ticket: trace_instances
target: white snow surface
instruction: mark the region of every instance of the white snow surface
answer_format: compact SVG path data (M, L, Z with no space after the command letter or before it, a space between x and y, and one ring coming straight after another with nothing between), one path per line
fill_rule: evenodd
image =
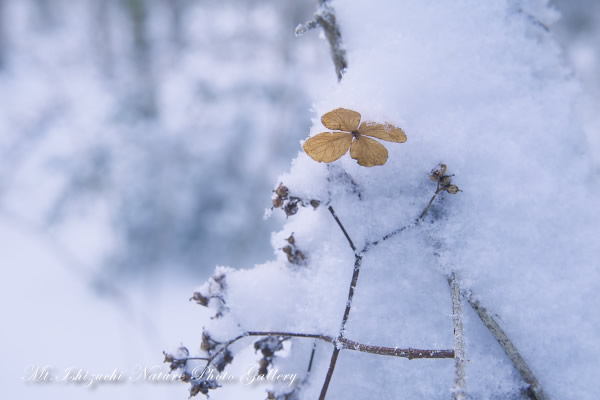
M325 131L319 116L340 106L361 112L364 121L390 122L404 129L409 140L403 144L385 143L390 155L385 166L365 168L346 155L330 167L314 161L300 151L289 172L279 178L295 196L322 201L320 208L301 207L272 238L276 259L248 270L227 272L226 300L229 310L223 322L216 320L207 328L217 336L220 324L227 327L223 336L232 337L231 320L245 330L310 332L336 336L342 318L355 256L326 207L332 205L358 249L415 220L434 193L436 185L427 178L430 170L442 161L462 191L455 195L441 193L422 223L383 242L365 254L345 337L364 343L413 348L452 349L453 339L450 296L446 279L449 271L457 272L463 289L471 292L494 315L553 399L596 399L599 388L600 275L596 258L599 248L598 182L574 107L580 90L551 35L535 19L549 25L556 16L543 0L526 2L537 14L529 15L505 0L425 0L416 2L385 0L365 2L338 0L333 3L348 53L349 67L340 84L323 87L314 106L313 135ZM342 350L327 398L365 399L369 398L448 399L453 385L454 364L452 360L408 360ZM464 302L467 364L467 391L474 399L517 398L525 384L503 351L469 306ZM318 396L331 355L331 347L323 343L317 349L315 364L300 398L313 399ZM306 339L293 339L291 353L282 364L297 373L305 372L309 349ZM290 265L281 250L291 232L308 262L303 266ZM337 171L344 171L358 184L359 197Z

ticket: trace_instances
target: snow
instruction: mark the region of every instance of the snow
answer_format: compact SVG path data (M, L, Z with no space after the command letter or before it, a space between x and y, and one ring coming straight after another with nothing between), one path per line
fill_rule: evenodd
M549 25L557 15L542 2L529 2L522 13L506 1L438 1L402 2L379 0L367 3L337 0L334 5L349 57L349 68L340 84L323 87L315 100L312 135L325 131L319 116L340 106L361 112L364 121L390 122L404 129L409 139L405 144L385 143L390 155L385 167L363 168L347 155L328 168L300 152L291 169L278 180L289 188L291 195L324 202L317 210L301 207L272 238L277 259L247 271L229 272L226 299L231 309L225 318L237 321L246 330L289 330L337 335L354 261L353 252L326 209L328 199L358 249L415 220L436 190L427 173L442 161L462 191L455 195L441 193L422 223L387 240L364 255L360 277L345 334L353 340L385 346L441 349L453 347L450 297L445 276L455 270L462 285L493 313L552 398L593 399L597 391L600 317L593 306L600 303L600 277L595 259L599 246L598 180L575 107L580 89L551 35L535 19ZM407 360L342 351L328 394L332 398L395 398L400 389L404 398L447 398L454 382L452 360ZM467 390L475 398L513 398L526 386L497 342L465 303ZM320 391L332 348L323 345L302 398L315 398ZM309 258L306 267L291 266L279 250L293 231L298 247ZM299 371L305 370L305 347L291 351ZM360 189L360 198L341 174L344 170ZM218 332L219 321L208 328Z

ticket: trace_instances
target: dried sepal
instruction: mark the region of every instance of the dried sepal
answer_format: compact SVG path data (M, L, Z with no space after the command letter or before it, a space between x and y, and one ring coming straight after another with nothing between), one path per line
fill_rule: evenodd
M330 163L339 159L349 150L352 158L356 159L359 165L369 167L386 164L388 156L387 149L381 144L368 136L382 140L399 143L406 142L407 138L403 130L389 123L364 122L360 124L361 114L355 111L342 108L338 108L323 115L321 119L324 126L337 132L323 132L311 137L304 142L303 148L307 155L319 162Z
M361 114L355 111L343 108L338 108L336 109L324 114L321 118L323 125L329 129L341 131L351 132L358 129L361 118Z
M353 141L350 150L350 154L353 159L357 160L358 164L362 166L369 167L386 164L388 156L387 149L381 144L375 140L364 136L360 136Z
M399 143L403 143L407 141L407 137L403 130L391 124L387 123L382 124L373 122L363 122L360 126L358 130L359 134L377 138L382 140Z
M348 151L352 143L353 135L348 132L323 132L306 140L303 145L303 149L310 157L319 162L330 163L339 159Z

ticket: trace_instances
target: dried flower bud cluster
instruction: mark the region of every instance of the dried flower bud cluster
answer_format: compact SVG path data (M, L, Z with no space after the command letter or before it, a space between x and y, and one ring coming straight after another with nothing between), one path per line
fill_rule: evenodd
M201 350L202 350L210 354L217 346L220 342L213 340L206 330L203 330L202 335L201 346Z
M285 213L288 217L297 213L298 209L298 205L305 207L308 205L312 206L315 210L320 204L320 201L315 199L307 200L303 200L302 198L295 196L290 196L288 188L281 183L274 191L274 196L272 202L273 208L282 208Z
M226 276L224 272L217 271L203 286L199 291L196 291L190 299L190 301L194 301L202 306L214 308L217 312L213 318L220 318L228 309L225 302L226 280Z
M208 397L209 390L214 390L220 387L216 380L208 379L201 379L193 381L192 386L190 390L190 397L196 396L198 393L202 393Z
M435 168L431 172L429 176L430 180L438 183L438 191L445 191L451 194L457 194L460 190L457 185L452 184L452 175L446 175L447 167L445 164L441 163Z
M297 392L295 388L292 392L280 394L276 394L275 392L269 391L267 392L267 396L266 400L298 400Z
M163 351L164 357L164 362L170 364L170 369L171 371L180 369L186 367L187 358L189 355L189 350L184 346L178 348L176 355L171 354Z
M263 358L259 362L259 366L258 375L267 375L268 371L268 367L272 364L275 353L283 349L282 342L288 339L281 336L269 336L255 342L254 345L255 351L261 351Z
M286 240L289 244L285 246L281 249L287 256L288 261L292 264L297 265L301 265L305 263L306 257L303 252L298 249L296 245L296 241L292 233Z
M171 362L171 370L176 369L182 370L180 379L184 382L191 383L190 393L190 397L196 396L199 392L207 396L209 391L221 387L214 378L210 375L201 374L200 376L192 376L189 371L192 366L188 368L187 364L189 353L185 347L178 350L179 358L165 352L165 362ZM220 372L224 371L225 367L233 361L233 353L227 348L228 343L222 343L212 339L209 333L204 330L202 334L202 338L201 349L208 355L206 368L207 370L214 369Z
M220 372L222 372L226 366L233 361L233 356L229 349L227 348L227 344L214 340L206 330L203 330L202 337L201 345L201 349L206 352L210 356L212 356L210 363L210 367L211 366Z
M187 369L186 371L189 354L189 350L184 347L179 347L175 355L169 353L163 352L165 357L163 362L170 363L170 371L177 370L181 373L180 377L181 381L188 383L191 383L190 394L190 398L200 393L207 395L209 391L220 387L216 380L203 377L193 377ZM228 350L226 348L225 351L220 353L221 358L212 364L217 370L222 371L227 364L231 362L233 358Z

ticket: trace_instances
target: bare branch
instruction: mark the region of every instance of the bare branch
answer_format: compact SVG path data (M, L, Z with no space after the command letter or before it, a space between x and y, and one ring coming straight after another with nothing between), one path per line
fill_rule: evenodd
M336 347L333 351L326 376L319 396L319 400L325 400L329 385L331 381L336 364L338 356L339 356L340 349Z
M340 325L339 336L338 340L342 338L345 332L345 327L348 320L351 308L360 271L362 257L356 254L352 278L350 283L348 295L346 305L341 324Z
M296 27L295 32L295 36L300 36L309 31L319 26L319 23L314 19L313 19L304 24L300 24Z
M434 194L427 205L417 219L413 222L409 224L399 228L385 235L381 238L370 242L366 244L359 254L363 254L382 242L387 240L395 236L404 231L414 227L418 225L424 218L434 201L442 190L439 183Z
M361 344L345 338L340 338L339 342L341 345L341 349L346 349L380 355L400 357L409 359L432 358L455 358L455 350L444 350L420 349L388 347L369 345Z
M540 383L515 346L494 318L490 314L471 293L467 298L468 302L478 315L481 320L488 329L491 332L521 375L525 382L529 384L529 397L535 400L550 400L549 396L544 391Z
M339 82L342 78L343 74L346 69L348 64L345 49L343 45L340 29L336 21L334 10L329 4L329 0L319 0L319 9L315 14L314 19L304 24L297 25L295 32L297 36L301 35L308 31L317 27L317 25L321 26L328 41L332 58L338 80Z
M344 349L368 353L412 359L427 358L454 358L454 351L442 349L422 349L404 348L380 346L364 344L342 337L337 339L327 335L319 334L291 332L277 331L249 331L239 335L234 338L222 343L222 347L209 357L190 357L172 358L177 361L196 360L212 361L229 346L238 341L244 338L262 336L262 337L277 336L288 338L294 337L299 338L311 338L321 340L336 346L337 353ZM308 371L312 368L313 356L311 355Z
M340 220L337 216L332 206L329 206L328 209L346 238L349 244L349 245L354 252L356 252L356 248L352 240Z
M348 66L345 48L343 44L340 30L338 26L333 8L329 5L327 0L322 0L320 11L315 15L315 19L323 29L330 46L330 49L338 81L341 81L343 74Z

